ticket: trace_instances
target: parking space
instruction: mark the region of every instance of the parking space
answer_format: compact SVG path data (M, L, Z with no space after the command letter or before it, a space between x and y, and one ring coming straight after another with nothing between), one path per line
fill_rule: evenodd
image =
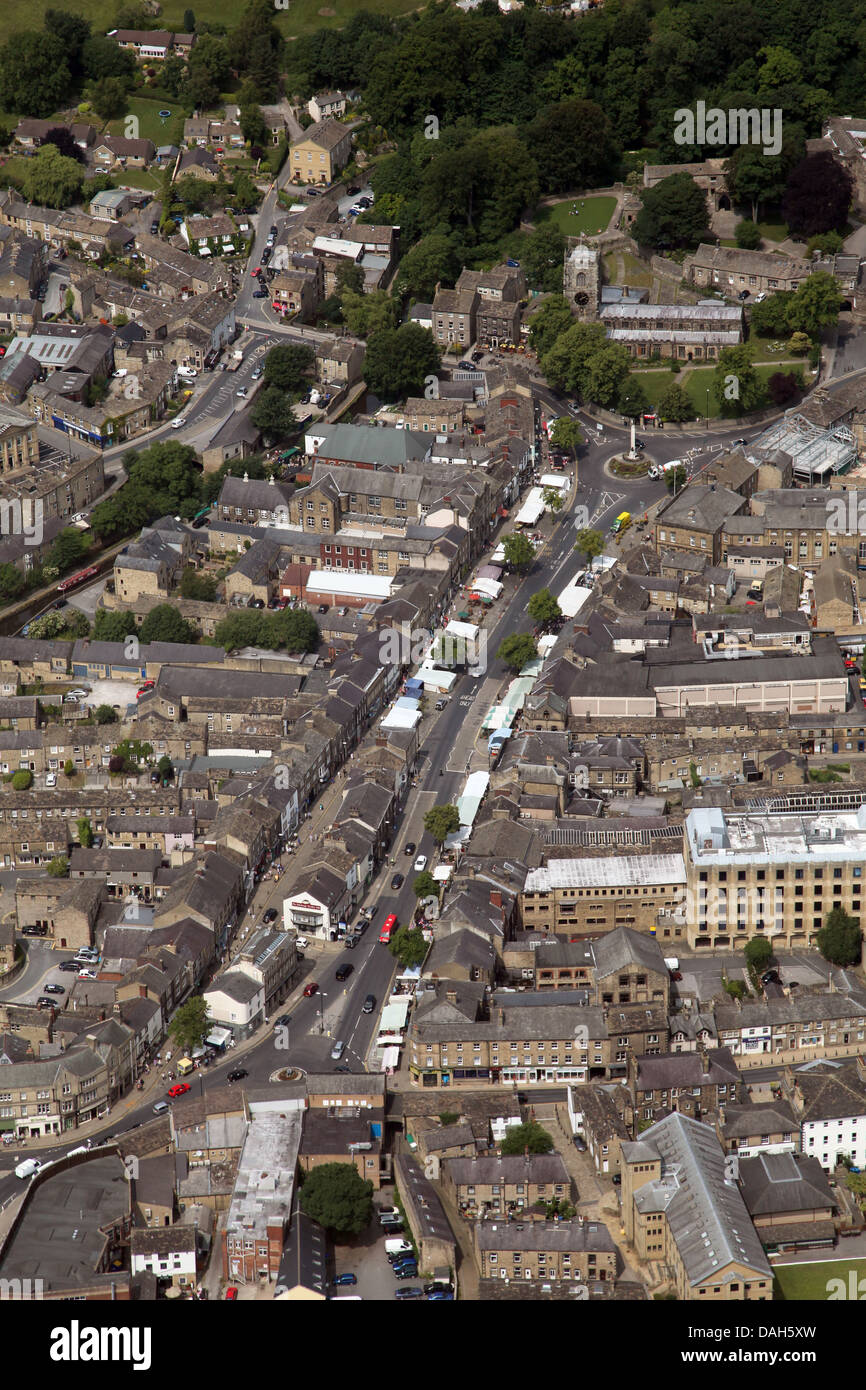
M395 1277L385 1252L385 1241L389 1234L379 1226L378 1215L374 1214L373 1221L367 1231L349 1245L336 1246L334 1252L335 1275L351 1272L355 1274L358 1282L356 1286L333 1289L332 1294L355 1294L365 1300L393 1302L395 1290L402 1286L423 1286L422 1277L399 1282ZM380 1193L381 1200L380 1205L388 1205L388 1197Z

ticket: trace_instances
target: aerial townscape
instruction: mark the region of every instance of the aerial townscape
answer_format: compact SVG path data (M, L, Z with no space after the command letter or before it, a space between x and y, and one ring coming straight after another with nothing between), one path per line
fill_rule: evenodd
M323 9L284 0L5 0L0 10L0 1300L77 1304L53 1359L112 1359L81 1324L106 1301L113 1319L178 1317L169 1302L405 1301L594 1303L609 1334L659 1304L686 1349L730 1309L866 1299L866 998L861 923L866 884L866 452L866 0L796 8L789 0L438 0L337 0ZM788 1305L781 1336L806 1338Z

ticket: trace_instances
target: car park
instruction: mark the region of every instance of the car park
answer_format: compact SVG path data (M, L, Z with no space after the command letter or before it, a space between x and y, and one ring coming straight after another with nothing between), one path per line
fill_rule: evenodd
M318 992L319 985L315 982L310 982L304 989L303 993L304 997L311 997Z
M168 1097L172 1099L178 1098L191 1090L189 1083L182 1082L174 1085L169 1088L167 1092Z
M336 981L343 982L351 975L354 967L350 964L346 963L339 966L335 973Z
M226 1080L230 1083L233 1083L247 1078L249 1074L247 1070L243 1068L236 1068L228 1073Z
M77 972L79 968L78 962L66 960L68 961L63 961L59 964L58 969L63 972Z
M78 978L82 980L96 980L98 977L97 972L89 970L83 969L78 971Z

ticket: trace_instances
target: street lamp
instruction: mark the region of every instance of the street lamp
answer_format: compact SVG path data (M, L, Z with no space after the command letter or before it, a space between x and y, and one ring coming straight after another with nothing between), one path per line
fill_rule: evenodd
M706 427L708 431L709 425L709 401L710 391L707 387L706 394Z
M320 1011L320 1031L323 1036L325 1031L324 1020L324 1002L327 996L321 992L319 993Z

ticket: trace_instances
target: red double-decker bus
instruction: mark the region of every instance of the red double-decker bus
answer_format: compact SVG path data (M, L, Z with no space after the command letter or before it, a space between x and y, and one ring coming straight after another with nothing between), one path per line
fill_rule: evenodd
M57 586L57 593L64 593L97 576L98 571L96 566L91 566L64 579Z
M396 930L398 923L396 915L390 913L385 919L379 934L379 942L382 944L388 944L394 931Z

